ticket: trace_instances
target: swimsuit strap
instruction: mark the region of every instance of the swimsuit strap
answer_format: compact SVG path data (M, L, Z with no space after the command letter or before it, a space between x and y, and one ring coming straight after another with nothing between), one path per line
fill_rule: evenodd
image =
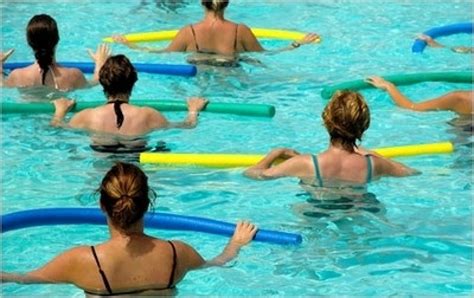
M315 176L319 183L319 187L322 187L323 185L323 181L321 176L319 167L317 157L316 155L311 155L315 171Z
M54 85L54 88L58 90L59 90L59 86L57 82L55 74L53 69L50 65L48 68L50 71L51 72Z
M92 253L95 260L104 284L109 294L113 294L112 290L108 281L106 277L105 273L102 269L95 250L94 246L91 246Z
M177 262L177 256L175 247L172 241L168 241L169 244L171 245L173 253L173 260L172 269L169 281L167 288L171 288L173 286L174 278L175 271Z
M235 34L234 47L234 52L236 52L237 48L237 44L238 32L239 24L236 24Z
M367 183L371 182L372 178L372 163L371 156L369 155L365 155L367 163L367 172L366 183Z
M195 31L192 25L193 24L189 25L192 32L193 37L195 44L195 46L198 53L200 51L199 48L196 37Z
M121 108L121 104L126 103L126 102L118 100L111 100L113 101L108 101L107 104L109 104L113 103L114 105L114 109L116 116L116 122L117 128L119 128L120 129L122 125L124 120L124 116L122 111Z

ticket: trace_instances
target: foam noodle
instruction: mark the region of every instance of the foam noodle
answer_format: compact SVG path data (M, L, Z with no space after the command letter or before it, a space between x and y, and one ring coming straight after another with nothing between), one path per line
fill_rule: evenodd
M203 111L207 112L233 114L247 116L273 117L275 113L275 109L274 106L263 104L228 103L218 103L210 102ZM48 113L52 114L54 111L54 106L50 103L25 103L3 102L1 104L1 112L4 114L13 114L22 113L29 114ZM146 106L151 107L160 111L168 112L173 111L187 111L187 106L186 102L182 101L150 100L132 100L131 103L138 106ZM76 112L84 109L97 107L104 104L105 100L100 102L96 101L86 102L82 101L76 102L76 104L71 111Z
M183 153L159 153L145 152L140 154L140 163L151 163L176 166L197 166L217 168L248 167L254 165L264 158L265 155L253 154L207 154L199 153L195 154ZM425 144L403 146L391 147L374 149L374 151L386 157L395 157L421 155L433 154L450 153L454 150L453 144L449 142L443 142L439 143Z
M433 28L426 31L422 34L429 36L434 39L438 37L445 36L462 33L472 34L474 25L471 21L468 23L459 23L438 27ZM422 53L424 50L427 44L426 42L420 39L416 39L412 47L412 52L417 53Z
M43 209L36 209L17 212L12 213L1 216L2 228L2 233L15 230L31 227L41 226L83 224L106 225L106 218L104 214L100 209L90 208L47 208ZM225 236L231 236L235 229L235 224L209 219L192 216L188 216L157 212L145 214L145 227L157 229L188 231L201 232ZM299 244L303 241L301 235L283 232L259 229L254 239L256 241L278 244Z
M404 74L400 74L383 76L384 79L396 85L407 85L419 83L427 81L435 81L455 83L464 83L473 84L473 76L471 71L463 71L461 72L444 72L424 73ZM320 95L325 99L330 99L337 90L349 90L356 91L371 88L375 88L374 86L366 82L364 78L358 80L348 81L324 87Z
M149 32L137 33L133 33L124 35L126 39L130 42L134 43L143 42L147 42L168 41L174 39L178 32L178 30L169 30L165 31ZM257 38L267 39L284 40L298 40L303 38L307 34L300 32L293 31L272 29L256 28L252 28L251 30ZM103 39L104 42L114 42L111 36ZM320 40L315 41L320 43Z
M139 72L158 74L174 75L181 76L195 76L197 72L197 68L193 65L183 64L174 65L176 64L163 64L141 63L133 63L135 69ZM94 73L95 64L91 62L59 62L58 65L66 67L77 68L86 73ZM4 70L13 70L19 68L23 68L28 66L32 64L32 62L14 62L10 63L6 63L2 66Z

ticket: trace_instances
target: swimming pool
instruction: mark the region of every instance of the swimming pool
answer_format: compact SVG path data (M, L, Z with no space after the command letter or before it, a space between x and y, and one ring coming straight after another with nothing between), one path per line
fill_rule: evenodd
M202 295L234 296L373 295L472 295L472 136L455 130L446 123L455 116L450 112L414 113L396 108L385 94L375 90L363 91L371 108L372 122L363 142L368 148L450 140L458 144L455 154L406 158L400 160L422 171L424 175L402 179L385 179L369 185L370 194L360 202L341 202L322 204L311 199L293 179L264 182L251 181L241 175L242 170L169 169L148 165L143 167L158 195L156 210L225 220L250 219L263 228L297 232L304 236L303 244L295 248L253 242L231 267L191 272L179 286L179 296ZM326 103L319 95L323 85L376 74L460 70L472 70L472 56L455 54L447 50L426 49L424 55L412 55L411 45L416 34L434 26L472 20L472 3L464 1L417 3L410 1L386 1L383 6L361 1L304 1L280 3L270 1L253 3L230 3L227 16L255 27L278 28L319 32L323 38L322 44L276 55L254 55L266 65L262 68L244 64L242 68L223 71L202 70L196 78L182 78L141 74L133 95L137 99L181 99L187 96L201 95L217 102L240 102L274 104L278 110L274 119L266 119L202 113L197 129L184 131L174 130L153 132L151 140L164 140L174 152L192 152L265 153L272 147L291 146L302 152L319 152L327 147L327 137L319 116ZM50 115L4 115L2 121L2 213L32 208L97 206L93 193L103 175L117 157L91 152L86 134L55 129L48 126ZM102 37L111 33L176 28L201 18L201 9L195 1L176 1L170 6L157 5L152 1L142 1L143 5L127 3L101 5L96 1L83 1L80 6L73 1L26 2L6 1L0 4L3 16L2 41L5 49L15 46L16 51L9 61L29 60L32 56L23 36L26 23L33 14L46 12L57 19L61 36L57 60L89 61L85 48L94 48ZM5 271L29 270L39 266L58 253L72 246L99 242L108 237L106 228L75 227L35 228L11 232L2 236L2 266ZM152 235L186 241L195 247L207 258L219 252L227 239L209 235L149 230ZM1 285L2 295L83 296L82 292L72 286L25 286ZM415 99L427 98L458 88L472 88L462 84L425 83L400 88ZM186 56L179 54L156 55L132 51L120 46L114 46L114 53L126 53L134 62L183 63ZM97 88L73 92L70 96L79 100L102 100L102 91ZM439 39L443 43L457 45L472 43L472 36L457 35ZM24 101L17 90L1 89L3 101ZM275 47L286 43L266 42L267 47ZM180 119L185 115L167 113L172 119Z

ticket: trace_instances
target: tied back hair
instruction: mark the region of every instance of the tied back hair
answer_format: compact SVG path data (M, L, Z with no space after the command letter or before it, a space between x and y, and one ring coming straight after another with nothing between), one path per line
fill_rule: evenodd
M118 162L107 173L103 179L99 189L101 206L106 211L114 226L125 230L141 219L142 219L152 202L150 196L154 197L154 192L149 189L148 183L148 179L144 172L137 166L128 163Z
M42 72L42 84L45 84L46 75L51 65L52 65L55 52L55 48L59 41L59 34L56 22L51 16L44 14L36 15L29 21L27 27L27 39L29 46L33 49L35 57Z
M201 4L206 7L206 9L217 12L224 10L228 5L229 4L229 0L201 0Z

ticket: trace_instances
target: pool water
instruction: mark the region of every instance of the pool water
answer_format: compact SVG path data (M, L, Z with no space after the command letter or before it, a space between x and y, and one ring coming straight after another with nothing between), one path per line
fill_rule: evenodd
M472 135L451 127L447 122L457 117L451 112L414 113L397 108L385 93L367 89L363 93L369 104L373 121L362 142L367 148L445 141L454 141L457 149L453 154L413 157L396 159L423 172L420 176L399 179L389 178L372 183L366 196L360 200L318 201L304 191L295 178L261 182L242 177L242 169L223 170L192 168L166 168L149 165L142 166L158 194L155 210L210 218L233 222L239 219L250 219L262 228L302 233L304 243L298 247L253 243L242 251L238 260L225 267L191 272L179 285L178 296L205 295L228 296L304 296L308 295L383 296L397 295L436 296L445 295L468 296L473 292L472 252L473 248L472 167ZM140 74L132 99L180 99L198 95L216 102L262 103L276 105L277 115L272 119L201 113L197 129L157 131L150 135L152 141L165 141L174 152L264 153L275 147L292 147L301 152L320 152L327 147L327 135L319 117L327 102L319 94L324 85L375 75L437 71L472 71L472 55L455 54L448 50L427 48L422 55L411 54L411 45L416 34L436 26L473 20L473 4L469 1L326 1L232 1L226 16L250 26L316 32L322 35L322 44L273 55L253 54L264 66L247 65L233 70L201 69L195 78L186 78ZM1 147L2 213L42 207L96 207L97 197L94 193L105 172L117 160L131 160L135 158L91 152L87 134L49 127L50 115L3 115ZM9 62L32 60L32 55L23 37L26 24L33 14L48 13L58 21L61 38L57 54L58 61L90 61L85 48L95 48L102 38L110 34L179 28L200 19L203 11L197 1L134 1L102 4L97 1L5 1L1 2L3 52L12 47L16 49ZM2 270L23 272L41 266L57 254L75 245L89 245L108 239L106 227L77 226L36 227L2 234ZM154 236L186 241L207 258L217 255L228 240L224 237L195 233L148 230ZM57 285L23 285L1 284L2 296L82 296L83 292L73 286ZM457 89L472 89L472 84L422 83L400 88L415 100L430 98ZM125 53L133 62L184 63L187 56L177 53L159 55L133 51L114 44L113 53ZM102 89L96 87L69 93L70 97L80 101L103 100ZM448 45L472 45L472 35L456 35L438 39ZM30 101L14 89L1 89L2 101L25 102ZM287 42L264 41L267 48L283 47ZM185 113L166 113L173 120L183 119Z

